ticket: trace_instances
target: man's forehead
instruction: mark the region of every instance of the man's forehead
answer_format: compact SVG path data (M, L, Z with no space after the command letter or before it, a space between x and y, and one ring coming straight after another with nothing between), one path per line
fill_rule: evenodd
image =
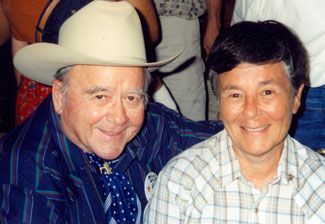
M144 81L145 73L144 68L142 67L112 66L104 65L73 65L75 66L71 66L70 70L68 72L68 76L69 74L68 80L73 80L71 79L77 80L95 82L98 80L108 78L115 78L128 79L136 81L138 79L143 79Z
M128 67L108 66L86 65L74 65L68 73L68 83L75 88L89 94L91 93L106 92L112 92L116 89L123 87L123 89L128 91L135 90L143 90L145 81L145 77L144 68L138 67Z

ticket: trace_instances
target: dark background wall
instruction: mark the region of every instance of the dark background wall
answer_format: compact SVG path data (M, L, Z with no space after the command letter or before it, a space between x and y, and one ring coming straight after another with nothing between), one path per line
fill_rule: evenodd
M13 72L13 68L11 56L11 44L12 43L8 42L0 47L0 134L8 131L14 127L15 104L16 94L17 89L16 84L15 78Z

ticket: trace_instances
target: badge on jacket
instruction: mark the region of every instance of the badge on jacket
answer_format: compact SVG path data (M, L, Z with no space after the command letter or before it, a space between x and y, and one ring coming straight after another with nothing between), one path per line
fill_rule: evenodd
M145 195L147 200L149 201L151 198L153 193L153 189L158 177L154 172L151 172L146 176L144 185L145 189L144 188L145 192Z

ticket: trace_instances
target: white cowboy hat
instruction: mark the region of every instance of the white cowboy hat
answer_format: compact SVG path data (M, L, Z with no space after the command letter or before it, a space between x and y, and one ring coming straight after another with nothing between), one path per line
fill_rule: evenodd
M46 43L36 43L27 46L18 51L14 58L14 64L17 70L33 80L47 85L51 85L55 74L60 68L80 64L119 66L134 66L147 67L158 66L166 64L179 56L182 51L182 49L177 55L159 62L147 63L143 36L140 19L136 11L127 1L114 2L97 0L90 3L78 11L63 23L60 29L58 44Z

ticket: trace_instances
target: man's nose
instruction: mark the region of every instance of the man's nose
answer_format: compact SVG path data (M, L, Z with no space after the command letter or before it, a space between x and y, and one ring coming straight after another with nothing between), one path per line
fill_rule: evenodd
M124 106L122 100L117 100L110 106L112 107L108 108L109 111L107 112L106 119L111 122L118 125L122 125L126 123L128 121L128 117Z

